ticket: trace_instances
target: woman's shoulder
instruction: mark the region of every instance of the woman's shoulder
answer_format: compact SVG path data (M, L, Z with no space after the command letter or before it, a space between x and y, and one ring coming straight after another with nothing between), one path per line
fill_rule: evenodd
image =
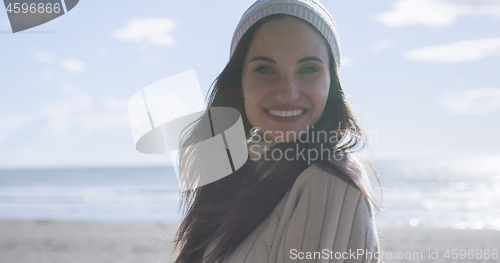
M359 186L349 182L340 175L331 169L326 169L317 164L312 164L303 171L297 178L293 186L290 190L290 194L297 202L302 198L306 198L314 202L321 200L331 201L337 204L354 203L360 202L367 207L371 216L374 209L373 205L369 199L365 197L365 194L370 195L372 190L367 174L360 162L353 157L349 162L355 167L351 167L345 162L330 162L340 170L348 168L346 171L353 173L359 183Z
M309 184L315 183L319 183L326 188L330 184L336 184L347 185L348 183L341 179L333 173L324 169L316 164L312 164L306 168L297 178L294 184L294 187L301 187L301 188L305 187Z
M326 169L321 165L313 163L306 168L297 178L293 187L303 188L312 183L319 185L323 187L327 187L331 184L352 188L361 191L356 186L346 180L344 180L340 174L340 170L344 170L357 178L363 188L370 188L364 190L371 190L370 184L368 179L368 175L358 159L354 156L350 156L348 161L344 160L340 161L334 160L330 161L331 167L335 167L336 169Z

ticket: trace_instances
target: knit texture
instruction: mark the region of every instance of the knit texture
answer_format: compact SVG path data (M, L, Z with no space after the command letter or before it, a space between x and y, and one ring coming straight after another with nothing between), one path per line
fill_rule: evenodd
M325 171L313 164L303 171L289 190L267 218L261 223L223 263L236 263L317 262L333 262L379 263L379 243L374 216L374 210L371 204L358 189L336 176ZM310 259L294 257L293 253L302 252L324 252L325 250L329 252L329 257ZM343 253L356 252L360 249L364 251L365 255L345 260L341 258L331 257L330 250L334 253ZM214 248L214 242L205 251L205 258ZM368 177L361 182L368 184L363 186L364 189L370 189ZM361 172L360 177L367 177L367 173ZM207 262L206 257L202 262Z
M329 44L333 54L337 71L340 71L341 57L338 32L335 22L329 13L322 4L314 0L258 0L248 8L246 12L242 16L234 32L231 44L230 55L232 56L238 43L246 31L255 23L265 17L275 14L286 14L300 18L308 22L316 28L323 36Z

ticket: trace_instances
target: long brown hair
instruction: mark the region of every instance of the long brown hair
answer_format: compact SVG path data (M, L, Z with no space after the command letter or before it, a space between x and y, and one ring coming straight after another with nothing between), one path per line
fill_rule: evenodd
M249 159L240 169L218 181L182 193L182 205L185 210L185 216L177 232L175 248L180 248L176 263L201 262L208 245L214 246L205 259L209 262L220 262L240 245L252 232L257 226L265 220L285 194L291 188L299 174L310 165L304 160L289 161L282 159L265 161L257 170L255 163ZM348 105L339 81L331 50L329 56L331 83L326 105L323 114L314 126L314 130L340 135L341 139L329 140L323 143L323 147L342 152L345 156L364 147L365 143L364 136ZM287 15L279 14L266 17L257 22L244 34L225 68L215 80L207 100L208 107L233 107L241 113L246 135L249 136L251 126L245 112L244 101L241 95L243 64L255 31L264 23L277 19L285 19ZM325 156L319 160L311 162L356 187L371 201L371 195L361 185L359 167L348 158L344 158L342 166L330 161L331 156ZM297 141L275 144L272 149L319 149L321 145L306 139L306 143ZM180 164L182 173L194 173L199 172L190 161L197 152L181 151ZM187 146L198 138L197 125L193 124L184 142ZM262 179L260 171L268 171L268 175ZM311 132L303 135L310 136Z

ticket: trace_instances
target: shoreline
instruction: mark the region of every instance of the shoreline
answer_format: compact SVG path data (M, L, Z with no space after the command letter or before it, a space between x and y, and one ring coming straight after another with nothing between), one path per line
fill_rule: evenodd
M80 222L0 220L0 261L12 263L20 262L24 263L39 262L93 262L97 263L128 262L166 263L174 261L175 257L170 257L173 247L172 240L179 225L178 223L137 222L133 223L123 222ZM474 249L474 258L456 259L462 262L495 262L499 261L491 258L491 251L495 249L500 250L500 230L479 230L413 227L401 228L379 228L380 249L386 257L390 252L392 259L384 258L385 262L452 262L457 260L444 258L447 250L455 249L458 256L461 250L465 249L467 254L470 249ZM490 259L476 258L479 250L484 254L487 248L490 252ZM421 258L396 259L399 252L399 256L421 254ZM429 258L433 252L438 252L438 259Z

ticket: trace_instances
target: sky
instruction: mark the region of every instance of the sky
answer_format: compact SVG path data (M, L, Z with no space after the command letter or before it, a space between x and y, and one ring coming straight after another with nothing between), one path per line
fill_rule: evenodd
M0 168L62 167L164 165L170 162L168 155L141 154L135 148L128 117L128 100L143 88L166 77L195 69L204 95L228 61L232 34L242 14L254 2L249 0L235 1L90 1L82 0L74 9L57 19L28 30L12 34L5 9L0 8ZM366 152L373 160L428 159L456 157L500 156L500 30L500 0L416 0L344 1L322 0L323 5L329 10L339 29L342 58L340 81L349 101L369 138Z

